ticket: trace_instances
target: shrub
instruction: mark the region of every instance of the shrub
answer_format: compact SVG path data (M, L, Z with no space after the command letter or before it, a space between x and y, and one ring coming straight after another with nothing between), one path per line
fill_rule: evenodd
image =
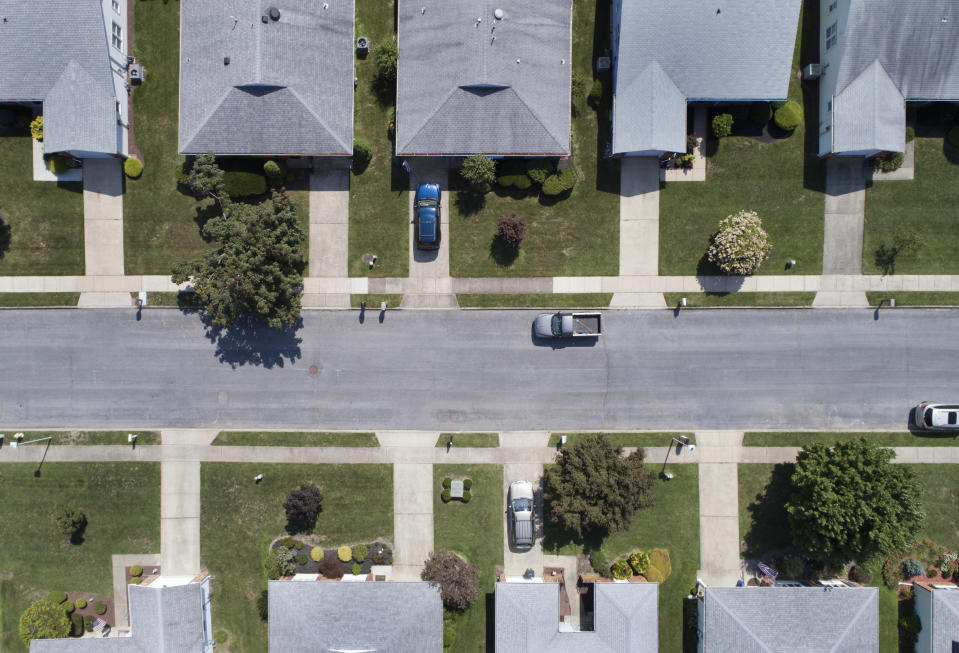
M368 141L360 136L354 138L352 166L355 173L362 173L367 168L372 158L372 150Z
M475 192L485 193L496 180L495 162L488 157L482 154L472 154L464 159L460 172L463 179L467 181Z
M30 122L29 126L31 137L39 142L43 141L43 115L38 115Z
M443 603L448 609L460 611L464 610L476 599L480 596L480 591L476 566L463 560L460 556L445 550L439 550L431 553L425 563L424 569L421 575L422 579L439 586Z
M77 609L83 609L86 607L87 603L86 599L81 598L77 598L74 603Z
M915 137L915 129L911 126L907 126L905 130L905 142L912 142Z
M780 101L774 101L770 102L770 104L773 110L777 110L783 106L789 101L787 100L782 100Z
M695 154L691 153L687 153L680 157L680 163L681 167L685 169L689 169L693 167L696 158Z
M451 493L449 489L444 489L441 493L441 500L445 503L449 502L451 499Z
M269 160L264 163L263 169L270 186L274 186L274 187L282 185L286 175L285 166L273 160Z
M455 640L455 623L449 619L444 619L443 624L444 625L443 632L443 646L445 650L451 647Z
M732 129L734 121L732 115L728 113L723 113L715 116L712 121L712 130L715 137L720 138L728 136L732 133Z
M142 575L143 570L141 565L132 565L129 570L130 575L134 577L138 577Z
M134 577L129 580L128 584L132 584L137 585L141 584L142 579L139 577Z
M607 557L605 553L602 549L593 549L589 554L589 562L594 571L604 577L608 577L610 566L606 563Z
M279 548L270 550L264 563L268 579L275 580L293 574L295 569L294 560L294 554L292 550L287 548Z
M573 71L571 74L571 103L574 105L578 103L586 94L587 82L583 75L577 71Z
M926 575L930 578L937 578L939 575L939 570L935 567L929 567L926 571Z
M48 169L54 174L58 175L66 173L69 169L65 157L57 154L46 156L46 164Z
M306 565L309 559L308 555L304 553L301 553L297 555L297 563L301 566Z
M89 614L83 616L84 628L86 632L92 632L92 628L94 620L94 616Z
M296 540L294 544L294 548L298 551L302 550L305 547L304 542L297 540Z
M948 143L955 147L959 147L959 126L954 126L948 131L947 135L947 139Z
M903 573L906 578L910 578L916 576L924 576L926 572L925 568L922 563L914 558L909 558L902 561L901 568Z
M322 547L313 547L310 551L310 557L314 562L319 562L323 559L324 555L324 551Z
M611 574L614 579L629 579L633 574L632 568L626 560L617 560L612 565L610 570Z
M69 618L62 608L55 604L45 600L40 600L30 605L22 614L19 620L19 636L26 647L30 649L30 642L34 639L52 639L65 637L70 633L71 623Z
M464 503L469 503L471 500L471 494L469 490L464 490L464 492L462 498L461 496L461 501Z
M654 568L662 573L664 580L670 576L671 572L671 564L669 555L666 550L659 548L655 548L649 552L649 558L650 568Z
M547 196L554 196L559 195L564 192L563 184L559 174L552 174L542 183L541 192Z
M87 525L87 519L84 513L78 510L67 508L63 508L56 513L55 518L56 524L61 533L74 537L82 533ZM63 600L67 600L65 594Z
M463 482L463 486L465 491L468 491L472 489L473 483L471 479L470 478L466 478Z
M895 589L900 581L902 580L902 572L901 567L893 557L890 557L884 560L881 570L883 581L886 586L891 589Z
M649 582L654 583L662 583L665 581L665 577L663 573L658 569L654 567L650 567L643 575Z
M378 565L387 564L390 559L390 551L386 546L381 543L377 542L371 548L370 558L373 563Z
M868 571L860 565L853 565L850 569L848 575L848 579L866 586L871 582L872 576Z
M904 162L904 153L898 152L893 152L880 162L879 166L882 171L886 172L890 172L900 169Z
M337 579L343 577L343 571L338 561L333 556L325 557L319 564L319 572L325 577L329 579Z
M523 173L519 174L513 174L503 175L497 178L497 184L503 187L514 187L520 190L528 190L532 185L532 181L527 174Z
M292 537L286 536L281 541L281 546L288 548L293 548L296 540Z
M367 558L369 552L369 548L363 544L359 544L352 547L352 557L356 562L361 563Z
M588 96L588 102L592 107L597 108L603 105L605 99L603 79L598 76L594 81Z
M719 230L712 238L712 243L707 252L708 260L728 274L747 275L753 273L768 256L771 245L759 217L755 212L743 210L738 213L728 216L720 222Z
M362 573L362 568L360 564L354 562L352 565L351 569L351 573L354 575L361 575Z
M376 68L376 79L382 83L393 84L396 80L398 51L395 37L386 41L374 49L374 60Z
M802 118L802 107L796 102L790 99L781 107L777 109L774 114L774 121L777 126L786 131L793 131L801 124Z
M74 612L75 608L74 604L71 602L65 602L61 606L68 615Z
M51 603L57 605L64 603L67 599L67 593L60 591L51 591L43 600Z
M542 184L553 171L554 166L551 160L543 159L531 159L527 164L527 175L533 182Z
M517 175L513 184L517 189L522 190L527 190L531 187L533 183L529 176L525 175Z
M496 238L509 247L515 249L519 247L525 237L527 229L526 217L516 213L509 213L502 216L498 219L496 233ZM466 486L464 481L464 490Z
M215 155L212 153L202 154L195 157L183 182L191 191L195 197L202 199L211 195L218 196L224 188L225 173L219 167L216 162Z
M650 565L650 560L648 555L641 551L636 551L629 556L627 560L628 563L633 570L635 574L640 575L644 574L648 569Z
M78 637L82 636L83 632L83 616L79 614L70 614L71 629L70 634L73 637Z
M899 594L901 599L905 600L909 600L914 598L913 587L909 585L899 587Z
M314 483L306 483L292 491L283 505L286 515L290 532L297 531L308 531L313 527L320 511L323 498L322 494ZM294 546L296 542L291 539L289 546Z
M451 486L452 479L449 477L445 477L442 482L442 487L448 490Z
M267 185L265 177L261 174L247 171L228 171L223 173L223 189L230 197L245 197L261 195L265 194L267 190Z
M133 179L139 178L142 174L143 170L143 163L136 157L131 156L126 159L123 165L124 173L129 177Z
M350 561L352 558L352 549L346 545L342 545L337 550L337 556L340 561L345 563Z
M803 575L804 565L800 556L788 556L783 561L781 565L780 570L784 578L795 579L799 578Z
M106 604L102 602L98 601L93 604L92 608L96 615L102 615L106 612L107 608Z
M918 640L918 635L922 629L920 617L914 612L900 618L898 623L899 627L905 634L904 639L911 644L915 644Z
M755 102L750 106L749 120L758 125L765 125L772 117L773 111L771 105L767 102Z

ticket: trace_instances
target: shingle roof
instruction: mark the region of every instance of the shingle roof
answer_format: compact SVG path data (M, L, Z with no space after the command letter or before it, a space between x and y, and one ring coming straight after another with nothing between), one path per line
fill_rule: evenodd
M48 152L72 150L111 153L120 152L117 128L116 100L100 0L0 0L0 14L6 18L0 25L0 102L23 101L42 101L44 105L44 149Z
M332 651L363 651L383 653L441 653L443 649L442 603L438 589L425 582L336 582L328 581L306 582L270 581L269 586L269 647L275 653L314 653Z
M833 113L832 134L834 151L841 152L872 150L904 151L905 100L893 81L878 60L874 60L863 72L833 99Z
M704 652L709 653L735 651L742 653L862 653L878 652L878 588L759 587L740 588L706 588L705 596Z
M170 587L160 587L131 585L127 587L129 594L131 629L131 637L88 638L49 640L35 640L31 642L30 653L200 653L204 647L201 586L198 582Z
M396 152L400 155L453 155L477 153L496 155L565 155L569 153L570 125L571 0L540 0L533 5L525 0L448 0L432 4L427 0L400 0L399 6ZM501 21L493 17L496 8L504 12Z
M559 632L559 583L507 583L499 582L495 588L495 653L655 653L658 649L658 583L598 583L594 585L594 630L581 632Z
M950 590L932 590L933 605L932 644L932 653L953 653L959 645L959 590L952 589Z
M676 94L687 100L769 100L786 98L801 0L766 0L759 11L754 0L727 0L718 4L705 3L700 0L622 0L615 65L613 124L613 151L617 153L655 150L686 151L686 126L685 105L679 108ZM672 114L669 118L659 115L663 110ZM658 66L662 72L648 70Z
M353 34L354 0L181 0L179 127L179 150L183 153L290 155L348 155L352 153L353 100ZM280 10L279 20L261 20L273 6Z

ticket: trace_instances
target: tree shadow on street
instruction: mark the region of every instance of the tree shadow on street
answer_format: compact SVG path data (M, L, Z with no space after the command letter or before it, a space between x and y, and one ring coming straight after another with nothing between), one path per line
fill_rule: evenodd
M206 337L216 345L215 355L221 363L226 363L235 368L243 365L260 366L270 369L276 366L283 368L286 361L293 362L301 358L300 344L302 339L295 334L302 326L302 319L298 319L294 325L281 329L273 329L251 317L240 319L232 327L226 328L214 326L204 317L206 324Z

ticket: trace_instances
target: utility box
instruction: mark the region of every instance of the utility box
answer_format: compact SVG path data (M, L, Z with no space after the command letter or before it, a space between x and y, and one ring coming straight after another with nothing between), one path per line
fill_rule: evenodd
M822 73L822 65L818 63L811 63L802 68L802 79L805 81L818 79Z

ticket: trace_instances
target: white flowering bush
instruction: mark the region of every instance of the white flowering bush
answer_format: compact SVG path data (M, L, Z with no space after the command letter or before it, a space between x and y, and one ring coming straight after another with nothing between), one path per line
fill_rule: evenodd
M763 230L761 220L756 212L743 210L735 214L728 216L720 222L719 231L713 236L712 243L707 252L708 260L728 274L741 275L753 274L768 256L771 246L767 233Z

